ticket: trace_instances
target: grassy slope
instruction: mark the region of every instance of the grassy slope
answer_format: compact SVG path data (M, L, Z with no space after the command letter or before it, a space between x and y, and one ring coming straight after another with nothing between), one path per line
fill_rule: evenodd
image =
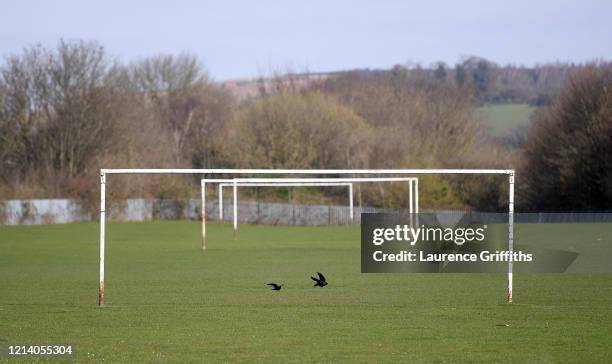
M477 115L483 122L485 126L493 136L501 136L507 133L513 129L519 126L525 125L529 123L531 114L535 111L535 107L524 104L497 104L493 105L487 105L477 109Z
M576 274L518 275L515 282L516 304L505 304L505 276L480 274L452 275L388 274L359 274L358 230L345 228L274 228L243 226L240 240L231 242L229 226L211 225L209 251L199 251L198 226L195 222L110 223L107 253L107 308L97 309L97 224L87 224L0 228L0 343L76 343L79 361L127 362L132 361L163 362L243 361L288 362L519 362L608 362L612 353L612 274ZM316 271L326 272L330 286L316 290L308 277ZM285 282L286 288L279 292L268 291L265 282Z

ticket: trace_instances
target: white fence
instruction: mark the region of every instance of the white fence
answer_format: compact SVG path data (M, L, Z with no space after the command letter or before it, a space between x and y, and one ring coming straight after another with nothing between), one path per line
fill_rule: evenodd
M368 208L355 208L355 219L351 223L350 216L349 206L320 205L297 205L282 203L270 203L246 201L239 201L238 206L238 214L240 222L276 225L344 225L360 222L360 213L384 211L382 209ZM95 220L98 216L82 208L76 201L65 199L49 199L45 200L12 200L0 202L0 225L19 225L65 223ZM200 201L196 199L177 201L173 200L129 199L108 207L107 216L109 220L118 221L142 221L162 219L200 219ZM218 220L219 212L218 200L207 202L207 218L211 220ZM224 204L224 221L231 221L233 217L232 200L227 200Z
M91 216L75 201L66 199L35 199L31 200L16 200L0 201L0 224L7 225L28 225L37 224L66 223L91 220Z
M273 225L339 225L360 224L361 213L390 212L397 210L366 207L355 207L354 221L350 221L350 211L348 206L328 205L306 205L244 201L239 201L238 210L239 222ZM96 220L99 215L83 208L77 202L67 199L37 199L35 200L10 200L0 202L0 225L19 225L65 223ZM178 201L170 200L138 199L128 199L112 205L108 209L108 219L115 221L144 221L162 219L200 219L200 201L196 199ZM605 222L612 222L612 211L600 212L531 213L515 213L515 223ZM219 215L219 206L217 200L207 202L207 220L217 220ZM224 221L232 221L232 201L228 200L224 202ZM507 221L507 213L491 214L486 212L486 218L493 222L498 219L500 223ZM466 211L446 211L435 211L447 214L456 214L459 219ZM421 210L425 213L434 211ZM470 214L480 214L475 211Z

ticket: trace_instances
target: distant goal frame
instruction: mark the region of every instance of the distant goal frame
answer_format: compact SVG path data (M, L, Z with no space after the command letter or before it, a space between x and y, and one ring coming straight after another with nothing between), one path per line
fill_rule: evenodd
M400 176L413 175L442 175L446 174L491 175L506 175L508 179L508 250L511 254L514 249L514 193L515 169L209 169L134 169L100 169L100 224L99 245L100 249L99 262L99 286L98 303L100 307L104 306L105 286L105 248L106 218L106 192L107 176L111 174L201 174L203 179L208 175L243 175L247 174L264 175L392 175ZM507 301L512 304L513 298L513 262L511 258L508 263L508 280Z
M238 229L238 212L237 208L238 204L238 191L237 187L279 187L286 186L295 187L318 186L349 186L349 198L350 220L354 220L353 183L399 182L408 182L408 209L411 216L411 225L413 214L419 213L419 180L415 177L376 177L362 178L358 177L346 178L247 178L219 179L205 178L201 179L201 206L206 206L206 183L218 183L219 213L219 219L223 220L223 202L222 197L223 191L223 187L233 187L233 236L236 240ZM201 214L201 226L202 250L206 250L206 211L202 207Z

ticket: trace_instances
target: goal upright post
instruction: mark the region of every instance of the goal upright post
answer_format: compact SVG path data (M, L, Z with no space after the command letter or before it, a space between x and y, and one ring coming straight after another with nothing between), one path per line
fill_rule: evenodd
M349 211L351 224L354 220L354 208L353 189L353 185L351 182L349 185L349 206L350 210Z
M237 218L238 213L237 202L237 193L238 195L237 188L237 183L234 179L233 184L233 237L235 241L237 238L238 216Z
M105 197L106 177L106 173L102 170L100 174L100 238L99 265L99 295L98 299L99 303L99 307L104 305L105 283L105 215Z
M206 181L202 179L201 182L201 228L202 246L202 250L206 250Z
M508 209L509 213L508 222L508 249L510 254L510 258L508 264L508 292L507 301L511 304L513 299L512 295L513 287L513 261L514 241L514 184L515 176L513 170L508 176L509 188L509 198Z

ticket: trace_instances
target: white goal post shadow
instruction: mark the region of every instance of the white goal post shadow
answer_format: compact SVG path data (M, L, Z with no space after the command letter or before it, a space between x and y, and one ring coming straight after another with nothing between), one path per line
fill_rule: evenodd
M353 183L372 182L408 182L409 192L408 208L412 220L413 213L418 213L419 205L418 200L419 196L418 185L418 178L412 177L375 177L371 178L247 178L225 179L201 179L201 205L206 206L206 183L218 183L219 215L219 219L223 220L223 187L233 187L233 235L235 240L237 238L238 224L238 191L237 187L256 187L260 186L264 187L297 186L345 186L349 187L349 202L350 220L354 221ZM202 249L206 250L206 214L203 209L201 213L202 225Z
M508 214L508 248L511 257L508 263L508 286L507 299L510 304L513 299L512 293L513 285L513 263L512 259L514 232L514 193L515 171L511 169L224 169L223 169L100 169L100 241L99 280L99 306L104 306L105 280L104 276L105 260L105 229L106 177L110 174L209 174L241 175L245 174L272 175L281 175L285 174L302 175L403 175L463 174L492 174L507 175L509 187ZM236 184L240 179L235 179L232 183Z

